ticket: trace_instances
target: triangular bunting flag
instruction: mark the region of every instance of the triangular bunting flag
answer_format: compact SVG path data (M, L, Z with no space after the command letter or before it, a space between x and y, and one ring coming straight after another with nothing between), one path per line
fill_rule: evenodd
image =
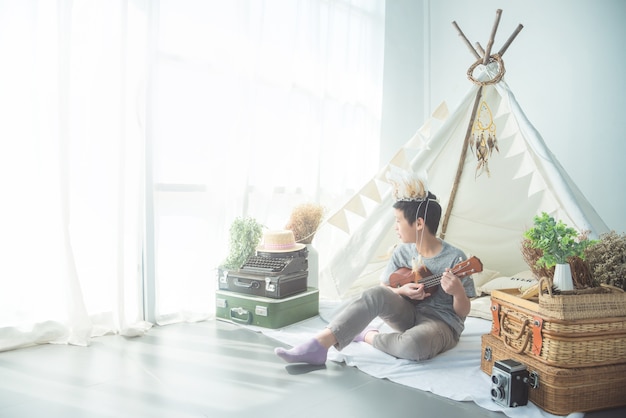
M348 222L343 209L341 209L336 213L328 219L328 223L344 231L349 234L350 233L350 229L348 223Z
M542 176L536 171L534 171L531 175L531 180L528 191L528 195L529 197L540 191L544 190L548 187L544 180Z
M419 128L419 132L426 138L430 138L431 134L431 120L429 119Z
M407 143L404 148L411 149L421 149L426 145L426 141L424 137L421 135L419 131L417 131L414 135Z
M361 189L360 194L361 195L370 199L378 203L382 202L382 199L379 191L374 179L370 181Z
M444 101L438 106L432 114L432 118L433 117L440 120L444 120L448 117L449 113L446 102Z
M410 170L410 168L404 149L400 149L392 159L390 162L390 164L406 170Z
M362 217L363 217L367 216L366 211L362 201L360 195L356 194L344 207L345 209L350 211Z
M518 179L526 176L532 174L536 170L536 166L530 157L526 155L521 155L521 162L519 167L513 177L513 179ZM508 154L506 158L509 158Z

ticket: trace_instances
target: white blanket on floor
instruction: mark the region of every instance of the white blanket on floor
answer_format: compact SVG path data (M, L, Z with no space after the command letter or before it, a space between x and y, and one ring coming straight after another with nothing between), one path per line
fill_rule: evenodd
M428 361L418 362L398 359L375 349L366 343L353 343L340 352L333 348L329 350L328 359L337 362L344 362L348 365L353 366L374 377L382 378L457 401L472 401L481 407L493 411L500 411L509 417L540 418L551 418L558 417L542 410L531 402L525 406L514 408L504 408L493 402L490 396L491 381L489 376L480 370L481 348L481 336L490 332L491 322L483 319L470 317L466 319L465 328L459 343L455 348ZM255 330L290 346L296 345L309 339L322 329L337 311L342 308L340 304L320 301L320 315L284 328L275 330L250 326ZM391 331L381 320L377 319L371 323L383 331ZM568 418L582 418L585 413L571 413Z

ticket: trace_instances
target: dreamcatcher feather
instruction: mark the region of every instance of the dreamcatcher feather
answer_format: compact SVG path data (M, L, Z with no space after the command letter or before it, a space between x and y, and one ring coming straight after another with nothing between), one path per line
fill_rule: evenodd
M493 121L492 111L484 100L480 105L474 122L472 128L472 134L470 140L470 145L474 154L478 161L475 174L475 179L485 171L489 177L490 175L488 161L494 150L499 151L496 134L496 126Z

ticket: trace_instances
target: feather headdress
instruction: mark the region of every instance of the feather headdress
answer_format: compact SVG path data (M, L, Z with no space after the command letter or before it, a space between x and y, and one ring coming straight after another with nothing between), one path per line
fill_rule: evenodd
M391 167L386 175L387 181L391 184L393 188L392 192L393 196L396 201L423 201L427 199L428 195L428 191L426 177L426 173L421 173L419 174Z

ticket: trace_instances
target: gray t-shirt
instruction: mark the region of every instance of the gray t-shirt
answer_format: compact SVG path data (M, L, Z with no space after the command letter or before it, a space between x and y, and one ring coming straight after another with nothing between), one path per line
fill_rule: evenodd
M453 296L446 294L439 286L431 296L415 304L415 309L419 310L422 314L440 319L447 323L459 336L464 328L464 318L458 317L453 308ZM442 274L446 268L451 268L460 262L467 259L466 255L459 249L442 240L442 249L440 253L430 258L423 257L422 260L427 269L434 275ZM388 264L381 276L381 282L388 285L390 275L398 269L404 267L412 268L412 259L418 259L419 255L415 243L403 243L396 247ZM472 276L467 276L460 279L465 289L466 294L469 298L476 296L474 284Z

